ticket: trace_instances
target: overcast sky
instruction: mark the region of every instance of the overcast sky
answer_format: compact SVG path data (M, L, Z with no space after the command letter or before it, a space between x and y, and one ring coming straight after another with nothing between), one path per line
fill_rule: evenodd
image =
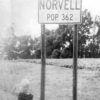
M35 37L39 35L40 33L40 24L38 24L38 0L0 0L0 35L1 33L5 34L5 33L9 28L10 27L12 22L14 23L14 27L17 35L31 34L33 38L34 37ZM89 9L93 15L94 16L96 15L100 15L100 0L83 0L83 5L82 3L83 9ZM47 28L52 29L54 29L58 26L56 25L47 25Z

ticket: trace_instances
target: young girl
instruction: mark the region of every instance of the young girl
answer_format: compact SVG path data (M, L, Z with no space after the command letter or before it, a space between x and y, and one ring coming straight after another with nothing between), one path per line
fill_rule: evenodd
M13 93L17 95L18 96L18 100L33 100L33 96L30 92L29 94L29 87L30 83L28 79L23 79L20 84L19 84L14 88Z

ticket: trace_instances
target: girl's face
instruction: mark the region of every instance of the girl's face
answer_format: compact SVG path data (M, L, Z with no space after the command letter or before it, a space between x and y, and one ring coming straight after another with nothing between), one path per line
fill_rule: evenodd
M23 87L23 91L21 92L27 93L29 89L29 85L27 85Z

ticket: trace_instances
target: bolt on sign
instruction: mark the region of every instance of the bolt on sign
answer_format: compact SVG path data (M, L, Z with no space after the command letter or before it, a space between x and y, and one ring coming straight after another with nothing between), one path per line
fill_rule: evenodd
M82 1L80 0L39 0L39 4L38 9L39 10L38 13L38 17L39 23L44 24L42 23L47 24L51 24L49 23L54 24L61 24L59 23L64 24L72 24L77 23L75 24L80 23L81 23L81 15Z

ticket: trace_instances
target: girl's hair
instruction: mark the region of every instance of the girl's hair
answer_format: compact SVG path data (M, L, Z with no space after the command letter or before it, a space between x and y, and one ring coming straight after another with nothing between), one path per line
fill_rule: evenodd
M14 87L13 92L16 94L23 93L27 93L29 89L30 81L27 79L23 79L21 82Z
M19 92L26 92L30 89L29 88L30 83L28 79L23 79L20 84L21 86L21 91Z

